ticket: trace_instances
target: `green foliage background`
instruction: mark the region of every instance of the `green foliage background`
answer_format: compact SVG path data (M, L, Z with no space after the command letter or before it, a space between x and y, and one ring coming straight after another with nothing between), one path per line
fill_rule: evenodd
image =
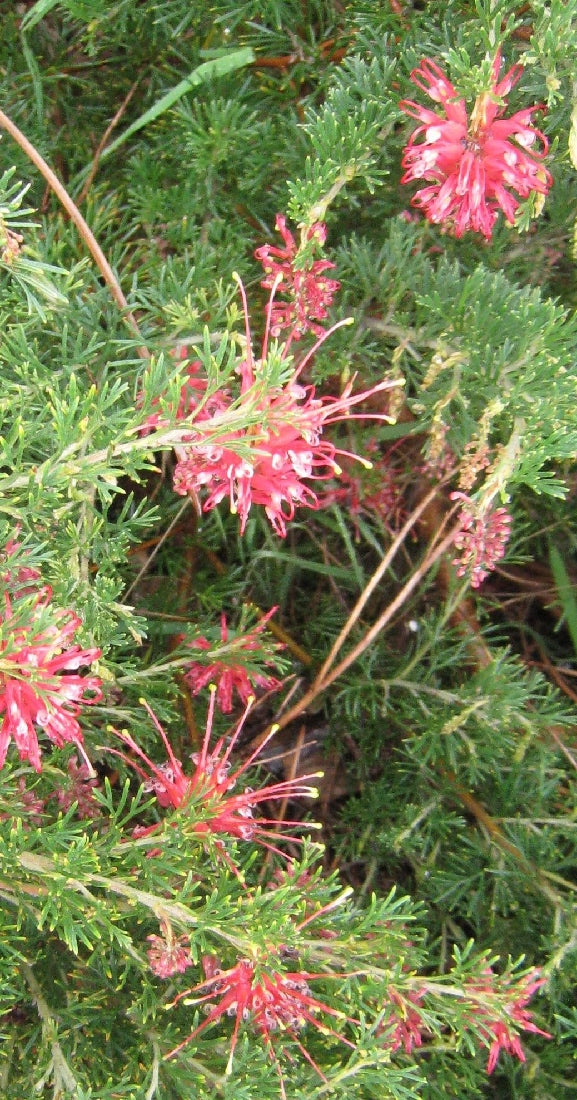
M105 701L82 717L87 749L106 774L100 792L106 830L54 807L51 822L32 827L18 791L22 775L40 798L66 782L68 750L50 752L41 777L10 756L0 776L0 1031L0 1091L10 1100L72 1095L84 1100L278 1096L278 1074L261 1042L243 1031L227 1076L228 1024L176 1062L162 1059L192 1028L192 1018L165 1010L188 981L167 990L147 972L143 945L164 910L193 937L195 963L208 951L279 946L305 913L303 892L268 898L256 854L232 848L241 878L181 827L166 827L158 861L124 838L147 811L123 764L113 785L105 764L110 725L128 727L153 756L159 740L139 701L143 694L185 750L175 635L204 636L245 604L280 608L278 620L312 663L287 653L298 696L324 659L401 524L340 500L317 512L299 511L284 543L253 508L244 537L224 507L187 525L156 451L137 429L160 397L175 404L182 380L174 352L184 345L202 357L214 388L232 377L243 326L234 271L246 284L258 348L265 298L253 249L274 238L275 213L286 212L293 225L327 221L328 251L342 285L332 313L356 321L335 333L315 357L313 381L333 393L356 373L358 390L390 373L405 380L403 416L398 424L348 424L343 445L362 455L370 445L393 463L401 522L417 504L416 488L441 436L460 461L486 432L496 461L477 491L507 502L515 523L502 575L473 594L451 573L426 573L369 649L316 702L307 726L321 731L324 768L338 760L340 781L322 805L326 854L311 844L302 857L319 907L353 886L331 918L333 979L322 982L322 997L360 1020L354 1053L308 1028L305 1043L328 1077L325 1084L299 1056L285 1065L288 1097L436 1098L569 1098L574 1096L576 817L574 693L551 685L550 666L575 676L572 588L576 574L575 454L577 449L574 127L577 2L450 0L443 3L309 0L198 4L185 0L42 0L1 5L0 106L64 181L118 276L142 335L127 325L68 217L22 150L3 132L0 149L0 229L23 233L26 247L15 262L0 262L0 546L20 527L23 559L39 566L60 605L82 615L82 644L101 646ZM490 243L472 234L458 241L423 222L405 220L411 193L400 185L402 149L412 128L398 101L418 97L409 75L424 56L434 56L469 97L499 41L508 65L522 56L525 68L510 109L544 102L554 184L542 215L521 231L499 224ZM382 987L422 973L458 987L485 957L541 967L548 985L532 1007L552 1041L526 1035L527 1064L503 1057L492 1077L449 995L430 1007L427 1042L418 1050L393 1055L375 1040L372 1013ZM349 643L358 642L422 562L425 531L415 527L368 603ZM307 967L330 970L312 933L300 947ZM195 714L202 729L207 703L200 701ZM161 542L147 566L148 539ZM125 110L96 154L122 104Z

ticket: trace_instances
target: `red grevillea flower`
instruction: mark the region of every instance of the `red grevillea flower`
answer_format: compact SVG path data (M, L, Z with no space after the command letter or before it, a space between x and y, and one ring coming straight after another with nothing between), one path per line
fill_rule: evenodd
M72 611L52 608L52 590L46 585L36 595L12 599L6 590L4 594L4 609L0 616L0 714L4 715L0 733L0 768L4 762L10 741L14 740L21 759L28 759L37 772L41 770L41 756L36 729L42 729L58 748L67 742L75 742L82 754L82 732L76 717L82 706L97 702L101 696L101 680L95 676L81 677L77 672L80 666L90 664L101 656L101 651L95 648L84 649L73 643L74 636L82 622Z
M183 973L193 964L191 954L189 937L185 934L175 937L173 930L168 920L162 919L160 923L161 935L148 935L147 940L151 945L147 951L147 955L150 967L154 974L164 979L171 977L178 973Z
M379 1035L384 1032L387 1046L393 1053L401 1048L409 1055L415 1047L420 1047L427 1029L419 1010L420 1004L427 990L411 992L403 994L390 986L387 991L392 1010L384 1015L378 1030Z
M99 785L99 781L90 764L86 761L79 762L76 756L72 756L68 761L67 767L69 779L69 784L58 789L55 795L58 804L64 811L68 811L72 805L76 803L78 817L86 819L95 819L101 816L102 808L94 797L93 790Z
M467 984L467 994L472 996L475 1027L481 1027L481 1033L489 1047L487 1071L490 1075L495 1068L501 1051L517 1057L521 1062L525 1062L525 1055L517 1031L525 1031L551 1038L550 1034L537 1027L533 1021L531 1012L525 1008L533 994L546 983L536 970L517 980L505 979L500 980L489 967L484 973L482 981Z
M113 749L108 749L135 769L144 781L146 789L153 791L160 806L176 810L187 808L187 826L198 835L224 834L247 841L255 841L275 850L269 841L281 839L280 829L295 830L295 823L266 819L254 819L253 814L257 805L273 800L317 796L317 790L308 783L320 777L319 773L275 783L256 790L248 787L237 793L232 793L244 774L276 732L275 727L246 761L235 770L231 771L231 756L249 710L248 706L227 745L225 737L219 738L211 752L209 748L215 707L215 693L213 689L210 700L205 735L201 751L192 755L194 770L191 775L186 774L180 761L175 755L165 732L148 705L142 700L162 739L168 756L167 762L161 765L154 764L127 732L112 730L146 766L146 770L125 754ZM273 831L266 826L276 826Z
M324 329L315 322L326 319L334 295L341 285L338 281L326 277L326 272L335 269L336 265L325 259L311 259L315 249L324 247L326 239L326 226L322 223L317 223L303 230L300 249L291 232L287 229L285 216L277 213L275 225L284 242L284 248L265 244L253 253L263 266L266 276L261 285L265 288L274 289L287 298L288 302L281 302L271 299L269 306L270 333L276 338L285 329L290 330L290 340L297 340L308 331L321 335Z
M477 588L503 557L511 532L512 518L506 508L500 507L491 512L487 509L478 508L466 494L456 491L450 494L451 499L464 501L460 516L460 525L454 539L455 546L461 553L453 562L458 576L470 575L472 588Z
M184 673L184 679L195 696L210 683L216 684L216 701L222 713L230 713L233 708L233 692L237 693L245 707L254 693L255 686L267 691L280 687L281 680L246 666L251 654L256 653L264 666L274 663L270 656L271 645L268 654L264 649L264 641L260 636L278 608L274 606L250 631L230 636L224 612L221 616L220 648L204 636L189 642L190 647L213 652L211 663L193 662ZM274 649L282 648L279 643L274 643Z
M502 101L520 77L522 67L516 64L498 81L501 58L498 50L492 66L492 81L490 89L478 96L469 119L465 101L435 62L427 58L411 74L412 81L441 107L439 113L408 100L401 103L401 109L421 123L413 133L405 149L402 164L406 170L400 182L407 183L417 180L430 181L430 185L418 190L411 203L421 208L429 221L452 228L457 238L469 229L480 232L489 240L500 208L509 223L513 224L520 199L525 199L534 194L546 195L553 181L543 162L549 146L546 137L532 125L532 116L544 106L539 105L519 111L508 118L503 116L506 106Z
M195 497L207 492L202 509L208 512L224 499L229 499L232 514L240 514L242 535L252 504L262 505L276 533L285 538L287 522L293 519L297 505L319 508L319 498L304 479L326 480L341 473L336 457L344 454L370 467L370 462L337 447L322 437L324 429L333 423L352 418L350 409L375 393L397 384L389 381L379 383L366 392L353 396L350 383L340 397L316 397L314 387L302 385L298 379L317 349L340 323L321 337L283 384L269 380L268 350L270 309L260 361L253 358L246 295L241 285L247 340L247 354L237 369L241 377L241 394L230 413L234 421L244 420L251 425L241 430L227 430L225 412L208 419L202 425L203 433L191 431L190 445L179 446L173 486L177 493ZM275 369L277 376L287 360L288 343L276 350ZM207 431L214 435L216 442L204 443ZM373 419L389 419L382 414L365 414Z
M180 1044L164 1057L171 1058L212 1024L226 1015L235 1018L227 1071L230 1072L241 1022L247 1022L263 1036L267 1050L279 1073L282 1096L286 1097L282 1075L275 1047L278 1041L274 1033L287 1033L322 1079L327 1080L297 1036L308 1023L314 1025L322 1035L330 1034L354 1050L353 1043L329 1027L321 1018L328 1015L344 1022L348 1020L345 1014L313 997L308 982L326 975L303 972L284 972L273 967L259 966L243 958L231 969L218 972L179 996L177 1001L187 997L186 1003L199 1004L210 1002L210 1010L206 1019ZM197 993L201 995L189 1001L189 995Z

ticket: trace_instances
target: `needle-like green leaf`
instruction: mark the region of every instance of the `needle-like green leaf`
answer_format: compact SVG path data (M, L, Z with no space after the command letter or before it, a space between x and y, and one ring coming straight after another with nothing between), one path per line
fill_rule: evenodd
M178 83L149 109L130 125L118 138L105 148L102 154L102 159L106 158L133 134L161 115L171 107L189 91L217 77L222 76L251 64L255 58L254 51L250 48L240 48L224 55L204 62L195 69L183 80Z

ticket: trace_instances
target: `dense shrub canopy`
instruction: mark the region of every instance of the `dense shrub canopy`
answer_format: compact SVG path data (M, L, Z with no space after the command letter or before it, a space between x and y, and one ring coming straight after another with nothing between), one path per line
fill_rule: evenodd
M198 4L183 0L26 0L0 6L0 438L0 1092L9 1100L95 1100L312 1099L568 1098L574 1095L575 883L576 419L575 225L577 0L279 1Z

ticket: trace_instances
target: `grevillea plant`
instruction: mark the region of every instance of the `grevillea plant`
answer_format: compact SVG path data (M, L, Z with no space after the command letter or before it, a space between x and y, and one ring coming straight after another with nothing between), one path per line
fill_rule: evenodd
M9 7L0 44L0 376L0 1094L8 1100L213 1100L543 1098L572 1096L575 932L575 558L576 353L574 233L576 2L449 0L441 4L275 0L265 3L40 0Z

